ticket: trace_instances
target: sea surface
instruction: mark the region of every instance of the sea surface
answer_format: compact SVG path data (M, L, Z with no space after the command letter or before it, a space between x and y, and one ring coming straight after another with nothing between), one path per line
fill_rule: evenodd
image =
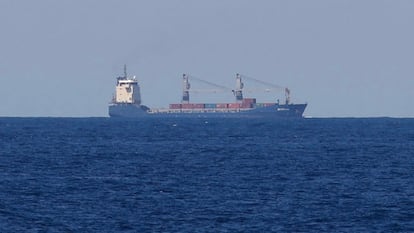
M247 119L162 119L126 120L103 118L0 118L0 232L414 232L414 119L369 118L363 119L311 119L281 120Z

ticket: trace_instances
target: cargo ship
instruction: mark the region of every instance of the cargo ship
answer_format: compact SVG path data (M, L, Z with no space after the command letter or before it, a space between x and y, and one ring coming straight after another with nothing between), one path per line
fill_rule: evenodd
M285 101L282 103L278 100L273 103L263 103L257 102L256 98L244 98L243 93L244 85L241 74L236 74L236 85L235 89L230 90L233 94L235 98L234 102L226 103L194 103L190 102L190 95L191 89L189 75L184 74L182 78L183 85L182 98L180 103L170 103L168 108L149 108L141 103L141 98L140 85L135 77L127 77L126 66L124 68L124 76L117 77L116 88L115 93L109 105L109 117L126 117L130 118L153 117L239 117L268 118L302 118L307 104L292 104L290 98L290 90L284 87L285 97Z

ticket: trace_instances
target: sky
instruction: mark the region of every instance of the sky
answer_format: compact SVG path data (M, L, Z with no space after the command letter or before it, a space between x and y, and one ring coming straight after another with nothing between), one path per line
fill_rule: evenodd
M181 78L183 73L228 87L234 87L236 73L290 88L294 103L309 103L304 115L315 117L414 117L414 63L414 1L410 0L236 0L211 0L207 1L187 0L60 0L0 0L0 116L19 116L83 117L108 116L107 107L115 90L115 78L123 74L123 65L127 63L129 75L136 75L141 85L143 104L152 107L168 107L168 103L176 103L180 101L182 90ZM218 101L227 102L233 101L231 94L192 93L191 99L196 102ZM257 97L259 102L270 102L283 97L283 93L251 93L245 93L246 97ZM244 79L245 88L260 89L264 86ZM201 83L192 82L192 88L209 89Z

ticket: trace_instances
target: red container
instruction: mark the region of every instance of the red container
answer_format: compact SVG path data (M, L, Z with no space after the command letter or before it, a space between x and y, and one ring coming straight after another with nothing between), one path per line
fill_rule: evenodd
M252 104L250 103L242 103L241 106L241 108L251 108L252 106Z
M194 104L182 104L182 109L193 109L194 108Z
M171 109L181 109L181 106L183 105L179 104L170 104L169 107Z
M242 101L243 104L251 104L256 103L256 99L254 98L244 98Z
M228 103L228 108L240 108L241 106L241 104L239 103L230 103L229 105Z
M203 109L204 108L204 104L193 104L193 108L199 109Z
M218 104L216 104L216 108L228 108L228 104L220 103Z

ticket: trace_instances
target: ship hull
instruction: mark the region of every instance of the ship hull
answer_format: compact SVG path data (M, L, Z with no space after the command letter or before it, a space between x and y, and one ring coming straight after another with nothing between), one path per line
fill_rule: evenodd
M284 105L276 104L264 107L259 107L247 109L181 109L150 109L146 106L133 104L111 104L109 107L109 113L110 117L126 117L131 118L154 117L172 117L176 118L180 117L203 118L217 118L236 117L259 118L302 118L307 104L292 104Z
M108 112L110 117L116 117L135 118L144 117L148 116L148 112L149 108L143 105L133 104L126 104L128 103L123 104L119 103L114 103L116 104L110 104L109 107Z

